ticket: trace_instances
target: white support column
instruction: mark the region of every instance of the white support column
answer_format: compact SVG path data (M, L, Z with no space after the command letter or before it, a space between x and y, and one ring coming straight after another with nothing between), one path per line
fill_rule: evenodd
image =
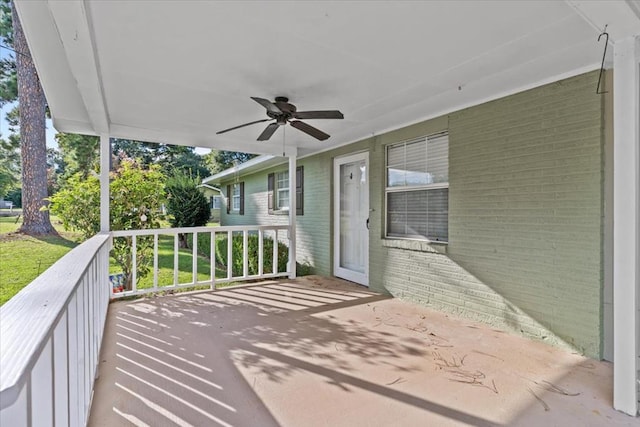
M613 400L614 408L633 416L638 413L638 354L640 334L638 306L640 278L640 37L630 37L616 41L614 48L614 245L614 258L613 262L614 290L613 306L614 312L614 381Z
M296 191L297 187L296 180L297 176L296 172L297 166L297 154L293 153L289 158L289 265L289 279L296 279L296 213L297 209L296 200Z
M100 232L106 232L110 231L110 210L109 201L110 197L109 188L109 177L111 158L110 139L108 134L104 134L100 136Z

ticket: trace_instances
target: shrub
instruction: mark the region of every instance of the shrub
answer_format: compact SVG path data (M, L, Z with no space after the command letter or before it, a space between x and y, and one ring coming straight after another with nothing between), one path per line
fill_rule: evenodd
M241 276L243 272L242 256L243 244L242 233L235 232L233 239L233 249L232 247L233 259L232 272L233 276ZM248 250L249 260L248 267L250 275L258 275L258 235L254 233L248 235L248 242L249 246ZM226 234L218 234L216 241L216 262L218 267L226 270L227 258L227 239ZM272 267L272 263L273 239L269 237L263 237L265 259L263 265L263 272L268 274L273 272ZM198 233L198 254L210 258L210 233ZM288 246L280 241L278 247L278 267L277 272L282 272L286 271L288 259ZM296 269L298 277L313 274L313 267L307 263L297 263ZM190 246L194 237L191 233L187 238Z
M234 233L232 240L232 270L233 276L241 276L243 273L243 238L242 233ZM254 275L258 274L258 259L259 239L257 234L248 234L248 275ZM273 272L273 239L265 236L263 239L264 250L263 271L268 274ZM222 266L227 266L227 240L226 236L222 236L216 240L216 262ZM277 268L276 272L285 272L288 259L288 246L281 242L278 242L278 251ZM204 247L209 248L209 246Z
M124 160L116 171L111 173L110 192L110 221L112 230L150 229L159 227L161 201L164 199L164 177L155 164L145 169L134 161ZM66 229L78 230L86 240L100 230L100 182L96 176L90 175L84 178L80 172L68 179L64 187L48 199L51 203L49 209L61 218ZM126 289L131 289L132 271L132 241L131 237L113 239L112 256L122 269L126 283ZM148 274L151 268L151 261L153 253L153 237L137 237L137 256L136 260L138 280Z
M177 171L173 176L169 177L166 183L167 203L167 210L170 215L169 220L172 227L190 227L205 226L210 216L210 210L207 200L198 187L199 180L188 176ZM184 234L180 234L179 238L181 247L188 248L189 244Z

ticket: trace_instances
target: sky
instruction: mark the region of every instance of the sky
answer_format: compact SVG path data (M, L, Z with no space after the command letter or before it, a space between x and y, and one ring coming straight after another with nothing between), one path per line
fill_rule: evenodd
M6 114L18 103L16 102L5 105L1 110L1 114L2 120L0 120L0 134L4 137L8 136L10 132L8 128L10 126L6 120ZM46 133L47 147L57 148L57 144L55 140L55 134L56 132L50 119L46 119Z

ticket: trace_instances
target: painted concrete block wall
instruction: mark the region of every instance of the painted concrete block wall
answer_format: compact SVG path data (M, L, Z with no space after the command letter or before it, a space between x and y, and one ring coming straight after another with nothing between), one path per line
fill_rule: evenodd
M334 157L367 150L370 156L370 251L369 280L371 289L541 339L557 345L569 346L597 359L602 353L603 213L604 164L603 145L604 98L594 93L598 74L594 71L380 135L299 161L305 168L305 215L298 218L298 261L310 262L318 274L332 274L332 170ZM417 240L385 239L385 145L449 130L449 245L431 245ZM288 167L277 168L244 177L246 196L244 217L223 215L223 224L287 223L287 218L267 215L267 172Z
M448 127L450 135L449 246L431 248L447 254L413 249L401 249L392 241L380 240L377 247L372 247L371 266L377 272L371 277L382 277L382 283L372 283L373 288L381 286L392 294L559 344L567 344L593 357L601 357L601 302L603 267L603 121L602 97L594 93L598 73L588 73L448 115Z

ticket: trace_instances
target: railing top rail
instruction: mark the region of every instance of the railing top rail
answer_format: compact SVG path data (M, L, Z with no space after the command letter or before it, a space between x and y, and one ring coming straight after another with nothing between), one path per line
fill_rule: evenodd
M14 401L26 380L26 376L32 368L77 288L81 282L83 275L100 249L109 242L110 234L104 233L95 236L73 249L4 304L0 309L0 406L4 407Z
M289 229L289 225L249 225L247 226L237 226L197 227L167 228L161 228L138 230L122 230L112 231L112 235L115 237L121 237L150 235L161 234L175 234L200 232L212 232L221 233L231 231L256 231L260 230L264 231L273 230L285 230Z

